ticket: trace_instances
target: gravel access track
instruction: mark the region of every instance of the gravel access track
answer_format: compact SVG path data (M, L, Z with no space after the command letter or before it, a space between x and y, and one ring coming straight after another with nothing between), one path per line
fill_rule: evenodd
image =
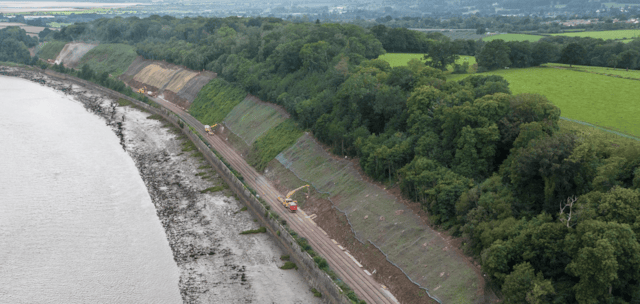
M205 132L204 127L199 121L174 104L159 98L152 98L159 104L178 115L203 136L214 149L224 157L229 164L243 176L246 183L257 191L264 200L271 205L272 210L277 212L295 231L308 240L313 249L326 259L332 270L336 272L342 280L348 284L360 298L369 303L376 303L391 304L398 303L396 299L392 299L385 294L386 290L369 275L364 272L364 268L359 267L350 257L335 244L323 230L315 224L303 210L299 209L297 213L289 213L279 202L277 197L282 194L240 156L223 139L216 135L209 135Z

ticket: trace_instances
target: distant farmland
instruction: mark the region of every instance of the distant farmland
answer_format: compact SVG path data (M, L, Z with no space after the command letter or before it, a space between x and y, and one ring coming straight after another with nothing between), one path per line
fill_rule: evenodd
M576 120L587 122L592 124L634 136L640 137L640 105L637 101L640 94L640 83L636 80L627 79L565 69L545 67L501 70L484 73L479 75L501 75L509 82L513 94L526 93L538 93L544 95L562 110L562 116ZM450 80L458 80L468 76L461 75Z
M505 41L525 41L536 42L543 38L544 36L535 35L519 34L498 34L500 35L495 35L483 38L482 40L486 42L492 41L494 40L501 39Z
M558 36L581 37L587 37L605 39L605 40L610 39L618 40L627 39L640 38L640 30L636 29L632 29L628 30L623 30L601 31L574 32L555 34L550 34L553 36Z
M411 30L419 31L424 33L428 33L437 32L442 34L454 40L459 39L468 39L477 40L484 37L489 36L486 34L476 34L476 29L432 29L412 28L408 28Z

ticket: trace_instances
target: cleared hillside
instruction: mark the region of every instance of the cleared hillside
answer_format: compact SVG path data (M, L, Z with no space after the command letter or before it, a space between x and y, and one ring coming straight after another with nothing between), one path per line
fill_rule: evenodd
M86 54L92 49L98 46L97 44L79 43L67 43L64 47L60 52L56 59L56 63L63 64L67 67L72 68L76 68L83 57Z
M171 64L161 61L146 60L141 57L137 57L128 67L126 71L119 77L133 88L139 88L146 87L147 90L183 107L188 107L190 103L194 101L199 91L210 81L217 76L211 72L198 72L187 69L184 67Z

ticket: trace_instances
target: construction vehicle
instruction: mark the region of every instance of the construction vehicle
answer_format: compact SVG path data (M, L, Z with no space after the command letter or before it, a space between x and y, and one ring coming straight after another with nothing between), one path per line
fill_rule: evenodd
M216 124L212 125L214 126L205 125L204 127L206 132L210 135L214 135L214 131L213 133L214 128L218 125Z
M305 185L291 191L287 194L285 198L280 197L279 195L278 199L286 209L287 209L291 212L296 212L297 210L297 200L293 200L291 197L298 191L304 188L310 187L308 186L310 185Z
M144 94L145 94L146 90L147 90L146 87L146 86L143 87L137 90L137 93Z

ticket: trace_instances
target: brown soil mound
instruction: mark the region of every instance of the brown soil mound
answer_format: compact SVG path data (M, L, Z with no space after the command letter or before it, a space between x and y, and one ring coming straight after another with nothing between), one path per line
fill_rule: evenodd
M190 103L195 99L199 91L212 79L216 77L216 73L206 72L199 72L190 70L184 67L160 61L147 60L142 57L138 57L119 78L127 84L137 89L146 86L148 91L152 91L157 96L161 95L165 99L186 109Z

